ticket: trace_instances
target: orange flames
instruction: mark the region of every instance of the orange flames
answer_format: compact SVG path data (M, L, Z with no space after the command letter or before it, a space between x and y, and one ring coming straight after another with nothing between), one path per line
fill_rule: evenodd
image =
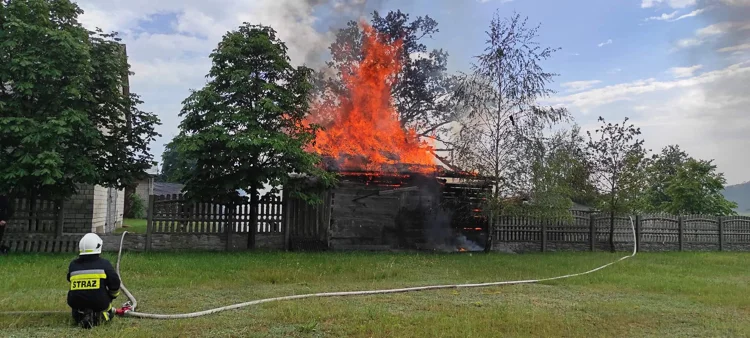
M431 146L420 140L414 130L402 128L398 114L392 103L391 90L401 69L400 57L402 49L402 40L390 45L386 43L372 27L365 23L361 23L364 39L362 48L363 56L361 61L348 63L341 72L346 94L339 97L325 99L313 107L308 123L316 123L324 128L317 133L314 145L308 150L335 159L341 171L359 171L392 172L400 165L405 165L409 171L427 173L436 171L435 159L431 154Z

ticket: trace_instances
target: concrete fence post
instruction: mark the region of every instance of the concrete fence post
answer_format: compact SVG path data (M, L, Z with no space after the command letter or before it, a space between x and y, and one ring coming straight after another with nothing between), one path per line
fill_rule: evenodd
M543 219L541 223L541 252L545 252L547 247L547 220Z
M684 224L682 216L678 216L678 243L679 251L683 251L684 233Z
M226 248L225 248L227 252L231 251L232 247L232 235L234 231L234 228L236 224L236 218L235 216L236 212L236 208L235 204L230 202L224 206L227 210L226 215L225 227L226 239Z
M290 219L291 207L290 205L291 201L287 190L282 190L282 227L284 242L283 247L284 251L290 251L290 234L291 236L290 227Z
M718 219L718 241L719 251L723 251L724 237L723 221L723 217L719 216Z
M57 213L56 226L56 233L55 235L58 239L62 237L64 226L64 201L65 200L61 199L57 201L56 209Z
M595 251L596 237L596 218L594 213L590 213L589 224L589 248L591 252Z
M153 216L155 211L154 204L155 206L155 196L152 194L150 194L148 200L147 221L146 232L146 236L145 251L151 251L152 249L153 232L154 232Z
M640 252L641 249L642 225L641 215L635 215L634 225L635 227L635 238L636 252Z

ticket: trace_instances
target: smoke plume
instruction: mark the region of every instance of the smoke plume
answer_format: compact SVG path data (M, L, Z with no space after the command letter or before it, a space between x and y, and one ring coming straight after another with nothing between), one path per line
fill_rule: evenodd
M369 16L375 10L380 9L386 0L288 0L278 2L281 9L272 15L280 16L280 21L299 23L286 26L289 28L283 33L284 40L290 48L290 52L298 55L298 60L292 60L296 63L303 63L314 69L321 68L329 58L328 48L335 38L335 33L345 26L347 22ZM316 16L314 20L309 20L312 15ZM310 34L315 31L319 32L323 33Z

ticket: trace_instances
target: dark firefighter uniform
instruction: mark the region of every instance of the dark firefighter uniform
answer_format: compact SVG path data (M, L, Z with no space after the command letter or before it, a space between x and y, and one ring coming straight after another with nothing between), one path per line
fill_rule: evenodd
M80 325L91 327L110 320L114 312L111 303L120 293L120 278L109 261L96 255L81 255L70 263L67 277L70 285L66 303L71 307L74 320Z

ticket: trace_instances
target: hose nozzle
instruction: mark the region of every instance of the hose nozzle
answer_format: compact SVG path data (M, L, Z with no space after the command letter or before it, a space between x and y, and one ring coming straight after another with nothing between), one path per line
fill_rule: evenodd
M129 305L125 305L124 307L117 309L116 308L115 314L119 316L124 316L126 312L130 311L131 310L131 306Z

